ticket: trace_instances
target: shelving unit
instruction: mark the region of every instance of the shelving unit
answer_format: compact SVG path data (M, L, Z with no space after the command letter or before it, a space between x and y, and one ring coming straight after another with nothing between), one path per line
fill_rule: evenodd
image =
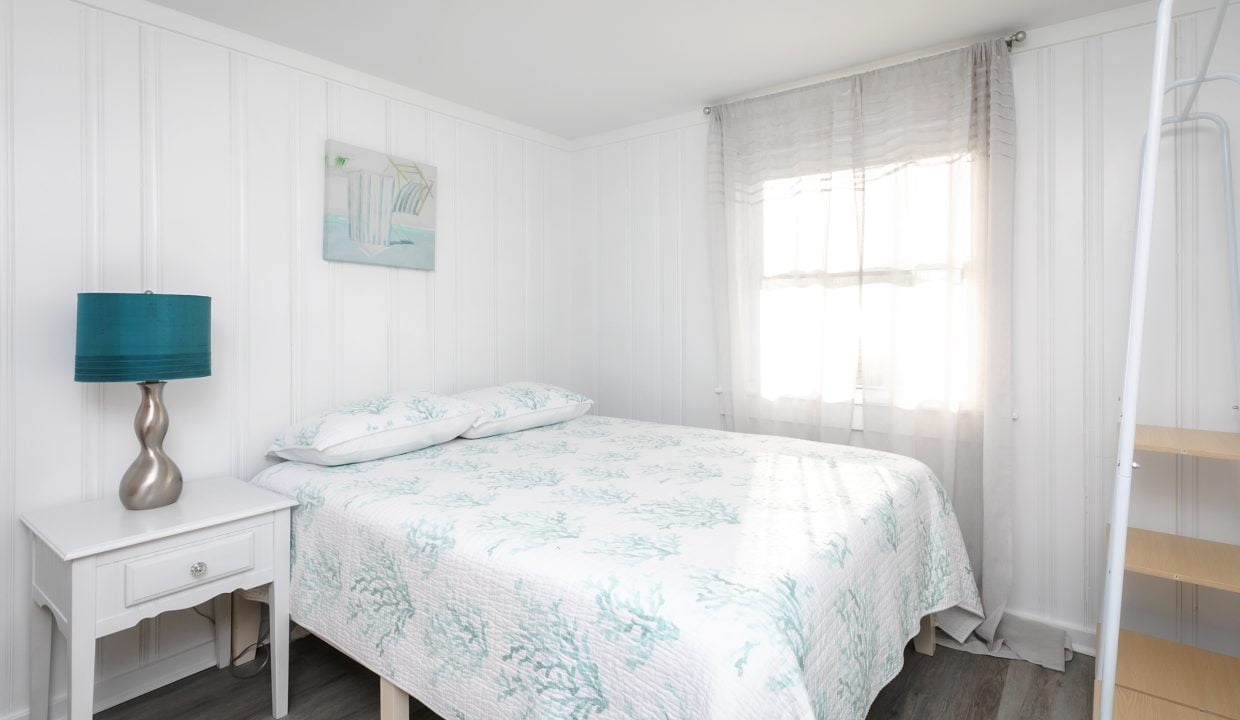
M1218 131L1229 285L1236 392L1240 393L1240 276L1229 126L1220 115L1195 109L1199 88L1207 82L1222 81L1240 84L1240 73L1209 71L1230 0L1218 0L1213 25L1197 74L1169 83L1166 78L1174 0L1158 0L1153 70L1141 164L1131 303L1105 582L1098 647L1098 677L1095 686L1094 716L1103 720L1240 720L1240 659L1120 629L1123 587L1125 570L1240 594L1240 546L1128 527L1135 450L1240 462L1240 433L1136 424L1136 420L1159 154L1163 127L1181 124L1210 124ZM1181 109L1165 116L1164 103L1167 93L1183 87L1186 98Z
M1240 546L1130 527L1128 534L1125 567L1127 571L1240 594ZM1240 675L1236 679L1240 685Z
M1114 708L1115 716L1129 720L1218 720L1218 716L1213 715L1117 685L1114 692ZM1099 682L1095 682L1094 716L1099 717Z
M1163 453L1229 460L1240 460L1240 433L1235 433L1146 425L1136 425L1135 449Z
M1123 689L1130 712L1156 713L1150 717L1184 716L1198 718L1240 718L1240 659L1121 629L1116 690ZM1116 713L1127 720L1131 715Z
M1121 629L1119 633L1113 716L1125 720L1240 720L1240 659L1190 646ZM1125 571L1232 592L1240 593L1240 546L1136 528L1128 528L1125 556ZM1100 717L1100 681L1095 684L1094 718ZM1192 454L1174 450L1152 449L1173 454Z

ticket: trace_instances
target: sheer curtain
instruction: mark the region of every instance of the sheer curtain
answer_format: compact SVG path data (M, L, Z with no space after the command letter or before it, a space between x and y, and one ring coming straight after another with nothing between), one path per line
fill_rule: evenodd
M1007 47L997 40L908 63L714 108L709 173L724 415L733 429L866 446L912 456L930 465L951 495L982 592L985 618L949 611L938 618L947 633L974 651L1017 655L1051 667L1064 667L1066 635L1004 614L1012 577L1011 474L1011 287L1014 130L1012 86Z

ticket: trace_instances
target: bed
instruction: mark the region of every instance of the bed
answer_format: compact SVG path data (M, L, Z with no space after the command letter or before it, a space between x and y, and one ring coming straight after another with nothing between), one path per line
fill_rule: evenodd
M720 718L861 719L880 689L899 672L906 642L917 634L924 616L955 606L977 614L981 604L952 507L935 476L918 461L892 454L806 441L588 416L564 423L476 440L461 439L382 460L332 468L288 461L265 470L253 482L299 500L293 517L292 616L296 622L359 661L445 718L555 720Z

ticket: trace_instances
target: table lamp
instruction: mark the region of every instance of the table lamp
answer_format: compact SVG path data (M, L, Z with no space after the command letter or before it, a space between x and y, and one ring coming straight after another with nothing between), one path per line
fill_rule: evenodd
M130 510L151 509L175 503L182 490L182 473L161 446L168 429L168 415L161 396L166 380L210 376L210 298L204 296L145 293L78 293L75 380L79 382L137 382L142 395L134 426L141 452L124 474L118 491L123 505Z

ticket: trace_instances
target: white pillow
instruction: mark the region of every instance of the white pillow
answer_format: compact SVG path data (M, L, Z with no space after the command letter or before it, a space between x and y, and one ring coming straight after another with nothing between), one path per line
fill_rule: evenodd
M483 388L460 393L454 396L480 406L480 413L471 428L462 433L463 438L473 439L524 430L562 422L576 418L588 412L593 402L590 398L578 393L555 386L531 382L515 382L499 386Z
M291 426L278 436L268 452L285 459L330 466L367 461L410 452L453 439L472 426L481 410L476 405L456 398L425 393L403 393L382 395L329 410L312 419Z

